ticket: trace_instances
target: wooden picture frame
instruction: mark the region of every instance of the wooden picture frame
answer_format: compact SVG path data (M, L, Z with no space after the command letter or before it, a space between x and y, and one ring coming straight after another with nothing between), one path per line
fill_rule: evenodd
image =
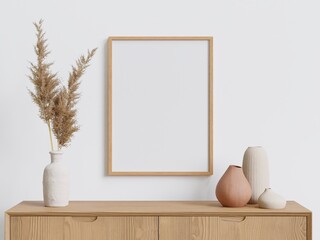
M107 105L108 109L107 122L107 175L168 176L183 175L187 176L208 175L213 175L213 36L185 37L122 37L108 37L108 54Z

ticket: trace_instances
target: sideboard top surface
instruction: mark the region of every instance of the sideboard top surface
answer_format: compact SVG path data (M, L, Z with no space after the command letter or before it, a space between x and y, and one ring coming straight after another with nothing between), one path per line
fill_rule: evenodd
M264 216L273 215L309 215L311 212L299 204L293 201L288 201L286 208L278 210L262 209L255 205L250 205L240 208L234 208L222 207L219 202L215 201L71 201L68 206L59 208L45 207L42 201L24 201L5 212L12 216L17 215L21 216L25 215L44 216L66 216L70 215L103 216L119 216L123 215L142 216L183 216L187 215L216 216L258 215Z

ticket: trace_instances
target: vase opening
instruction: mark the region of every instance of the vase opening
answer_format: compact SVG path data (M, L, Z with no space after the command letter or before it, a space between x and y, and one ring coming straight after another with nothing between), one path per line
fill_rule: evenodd
M241 166L235 165L229 165L232 167L239 168L243 168Z
M51 163L56 162L61 162L63 156L63 152L61 151L51 151L49 152L51 156Z
M64 153L61 151L50 151L49 154L54 155L60 155Z

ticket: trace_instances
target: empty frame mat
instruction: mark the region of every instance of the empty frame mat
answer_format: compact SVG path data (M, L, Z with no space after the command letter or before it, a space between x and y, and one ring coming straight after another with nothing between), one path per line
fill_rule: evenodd
M213 132L212 125L213 85L212 81L213 75L212 59L213 51L213 37L110 37L108 41L108 157L107 171L111 175L213 175L213 144L212 140Z

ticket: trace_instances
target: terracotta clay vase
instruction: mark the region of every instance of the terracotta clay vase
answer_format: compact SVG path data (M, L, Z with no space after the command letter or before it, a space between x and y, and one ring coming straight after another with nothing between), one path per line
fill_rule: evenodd
M216 187L216 196L220 203L225 207L242 207L246 205L250 199L252 194L250 185L244 174L242 169L240 166L230 165L224 174L219 181Z

